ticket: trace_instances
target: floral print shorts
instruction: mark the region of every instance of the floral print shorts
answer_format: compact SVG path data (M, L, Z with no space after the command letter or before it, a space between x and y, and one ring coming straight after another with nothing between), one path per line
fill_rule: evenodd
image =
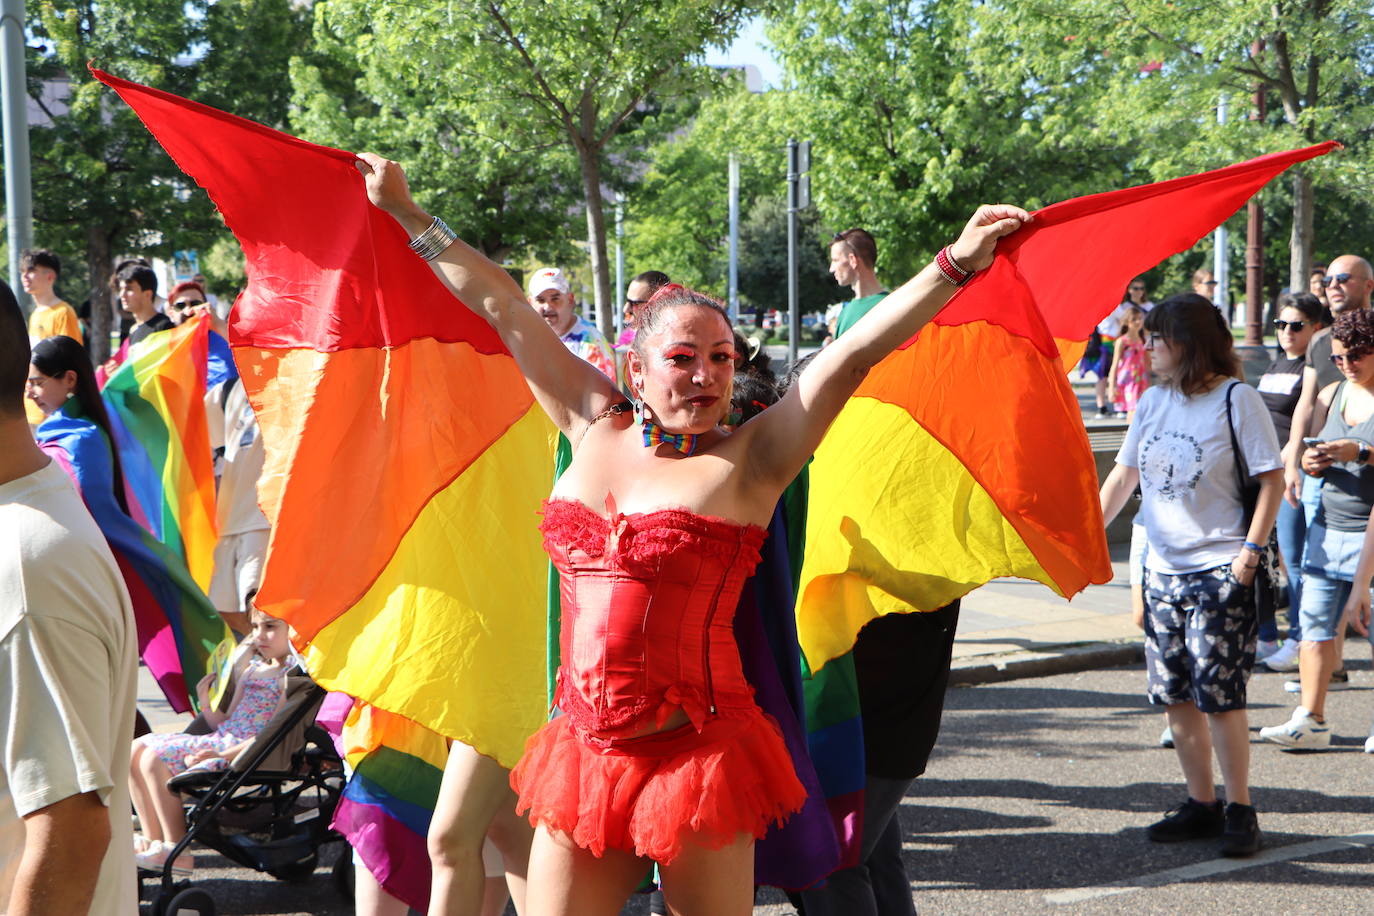
M1151 703L1162 706L1191 701L1204 713L1217 713L1246 708L1246 685L1254 665L1258 630L1257 618L1249 598L1251 589L1236 582L1229 564L1212 569L1178 575L1145 570L1147 695Z

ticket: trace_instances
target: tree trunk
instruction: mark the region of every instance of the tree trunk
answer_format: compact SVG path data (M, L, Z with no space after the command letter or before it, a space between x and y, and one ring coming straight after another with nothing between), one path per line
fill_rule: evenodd
M1314 205L1312 180L1306 169L1299 167L1293 172L1293 196L1292 229L1290 244L1290 268L1289 289L1295 293L1308 291L1312 260Z
M579 143L578 147L585 201L588 232L587 238L592 267L597 321L598 327L607 340L614 340L614 307L611 303L611 287L607 253L607 242L600 174L599 149Z
M86 232L86 260L91 284L90 295L90 333L89 350L93 363L98 366L109 358L111 333L114 323L108 279L113 268L110 241L104 227L96 225L88 225Z

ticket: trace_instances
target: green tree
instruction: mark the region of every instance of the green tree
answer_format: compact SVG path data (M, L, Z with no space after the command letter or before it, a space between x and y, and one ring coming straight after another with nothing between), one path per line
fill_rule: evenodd
M441 213L464 237L490 257L500 262L515 252L549 262L559 262L573 253L567 222L576 205L577 169L570 151L548 140L523 147L524 134L503 137L484 134L467 109L464 83L436 77L409 55L390 53L389 23L374 19L372 12L387 13L368 4L321 2L314 5L314 42L311 53L294 59L290 72L293 97L292 128L301 137L329 145L376 152L407 164L415 198L431 212Z
M848 0L799 0L773 20L767 32L783 61L794 118L793 130L813 141L812 190L823 223L836 227L863 226L879 240L879 273L892 283L914 272L954 235L979 203L1003 200L1033 208L1082 193L1115 187L1133 173L1130 154L1118 141L1082 130L1076 104L1092 87L1071 85L1053 88L1005 78L1004 61L1015 56L999 26L981 19L982 6L972 0Z
M112 312L108 280L115 254L130 251L168 257L173 248L208 247L227 234L206 196L189 183L128 108L114 99L86 71L91 59L117 75L191 97L199 97L202 80L212 89L209 99L248 117L281 124L284 97L278 87L286 83L286 51L299 52L303 39L290 28L301 17L289 0L222 0L212 6L198 0L127 0L98 4L87 0L60 6L52 2L29 5L28 92L40 114L30 130L37 244L56 249L68 266L62 286L72 299L91 298L92 351L99 360L107 356Z
M1084 0L1004 2L984 6L979 20L984 28L996 27L1014 51L1001 64L1002 84L1029 83L1054 91L1071 85L1096 87L1081 97L1088 131L1134 148L1137 164L1158 179L1335 137L1347 143L1347 152L1293 168L1289 182L1289 285L1304 289L1311 262L1315 189L1325 187L1366 206L1374 196L1368 140L1371 124L1369 74L1374 62L1374 34L1368 4L1349 0L1242 0L1221 4L1189 0L1164 3L1144 0ZM1250 97L1258 86L1269 97L1268 116L1252 119ZM1217 105L1224 95L1229 101L1229 123L1217 125Z
M740 243L739 284L742 311L787 310L787 208L785 195L758 196L741 221ZM799 213L797 262L799 311L804 312L821 311L829 304L849 299L853 294L846 288L838 287L828 271L829 234L822 229L814 208Z
M711 72L695 63L706 47L728 43L751 8L747 0L683 0L667 3L644 0L500 0L428 6L399 0L328 0L338 13L370 20L374 28L370 51L412 71L414 80L450 84L455 108L470 118L484 136L525 151L556 142L575 156L587 223L586 235L593 275L598 318L605 333L612 323L603 192L615 154L625 154L624 132L657 129L653 115L665 109L660 100L694 95Z

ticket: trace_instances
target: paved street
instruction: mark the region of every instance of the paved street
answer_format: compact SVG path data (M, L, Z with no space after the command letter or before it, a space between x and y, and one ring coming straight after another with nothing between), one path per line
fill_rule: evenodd
M1353 687L1334 695L1330 713L1338 738L1329 752L1294 754L1256 743L1252 771L1268 849L1254 860L1220 860L1210 842L1163 846L1147 842L1142 829L1183 797L1174 754L1155 746L1163 720L1142 700L1143 670L1135 666L954 689L949 694L944 729L929 771L914 787L901 812L914 894L922 911L932 913L1071 912L1361 912L1374 908L1374 808L1370 790L1374 759L1360 752L1374 706L1374 683L1366 645L1352 640L1346 651ZM309 882L291 886L240 870L206 870L223 914L343 914L351 911L331 886L323 866ZM1260 674L1252 682L1252 729L1286 719L1291 697L1282 691L1283 675ZM755 913L782 916L792 911L775 893L763 892ZM626 912L646 912L642 900Z

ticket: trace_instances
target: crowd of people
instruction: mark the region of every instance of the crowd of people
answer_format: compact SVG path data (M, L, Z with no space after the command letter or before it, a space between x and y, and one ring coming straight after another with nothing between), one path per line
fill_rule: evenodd
M753 899L754 843L801 808L806 797L776 721L756 704L732 635L732 613L780 501L867 370L932 319L962 284L993 261L996 242L1031 219L1017 207L982 207L932 264L891 292L876 279L877 241L861 228L835 234L829 270L854 296L831 316L827 345L778 378L758 340L740 337L721 302L648 269L626 287L622 332L613 343L580 314L568 275L556 266L532 271L524 288L413 202L398 164L366 154L360 160L371 201L400 222L442 283L499 333L571 456L545 504L541 532L561 581L561 660L553 718L532 737L513 771L454 743L430 826L433 913L499 913L511 895L519 913L614 912L655 864L659 913L748 913ZM1365 538L1374 497L1374 276L1365 260L1346 254L1314 276L1313 289L1280 297L1275 324L1280 351L1254 387L1244 383L1228 324L1210 300L1216 279L1199 270L1190 291L1153 303L1139 277L1097 330L1079 369L1096 374L1096 411L1131 423L1100 500L1108 524L1140 489L1131 565L1134 611L1146 634L1147 697L1164 711L1188 795L1147 834L1162 842L1219 836L1224 855L1253 855L1263 842L1251 796L1246 684L1255 665L1297 673L1298 705L1289 721L1261 729L1260 738L1291 749L1328 746L1327 691L1345 681L1340 644L1346 626L1368 633L1374 540ZM147 261L122 261L111 281L126 319L118 352L99 367L90 358L89 326L55 291L61 264L50 251L24 252L22 280L36 307L26 325L8 287L0 288L0 643L5 691L31 700L0 704L0 894L15 912L133 912L135 868L162 868L187 830L182 805L167 780L191 768L223 769L277 711L292 653L286 625L254 609L270 528L255 499L265 453L244 385L232 378L205 393L216 466L218 535L208 599L248 647L227 693L212 672L196 685L205 734L135 734L135 619L121 572L82 501L111 500L129 512L115 438L99 389L143 339L199 316L225 336L224 318L200 279L177 284L164 299ZM799 913L914 913L896 811L937 740L959 612L958 602L929 613L882 616L861 630L853 649L866 767L857 863L792 896ZM54 420L79 424L106 449L109 470L75 488L42 446ZM383 916L407 910L364 866L357 869L359 911ZM187 874L195 860L185 854L169 865Z
M1166 709L1167 726L1160 742L1175 749L1188 791L1184 803L1148 829L1151 839L1164 842L1220 836L1223 855L1250 856L1263 840L1249 792L1251 739L1246 711L1246 684L1254 667L1300 674L1284 686L1300 698L1289 720L1259 729L1260 739L1294 750L1321 749L1332 743L1325 705L1329 690L1347 683L1341 646L1347 627L1368 636L1374 541L1367 536L1374 499L1374 399L1374 313L1369 310L1374 277L1365 258L1346 254L1313 271L1310 290L1279 296L1274 323L1279 350L1254 386L1245 383L1228 323L1209 299L1214 280L1207 270L1195 274L1193 291L1150 304L1142 280L1133 281L1123 305L1098 328L1099 352L1079 368L1099 372L1099 391L1120 388L1122 354L1140 347L1144 353L1143 386L1113 470L1101 487L1104 519L1110 524L1139 486L1140 502L1130 558L1136 621L1145 631L1149 700ZM1222 777L1225 802L1217 793L1211 766L1214 754ZM1143 340L1130 340L1131 325L1143 311ZM1286 638L1279 640L1278 610L1288 608ZM1373 724L1364 750L1374 754ZM1111 412L1099 394L1098 415Z

